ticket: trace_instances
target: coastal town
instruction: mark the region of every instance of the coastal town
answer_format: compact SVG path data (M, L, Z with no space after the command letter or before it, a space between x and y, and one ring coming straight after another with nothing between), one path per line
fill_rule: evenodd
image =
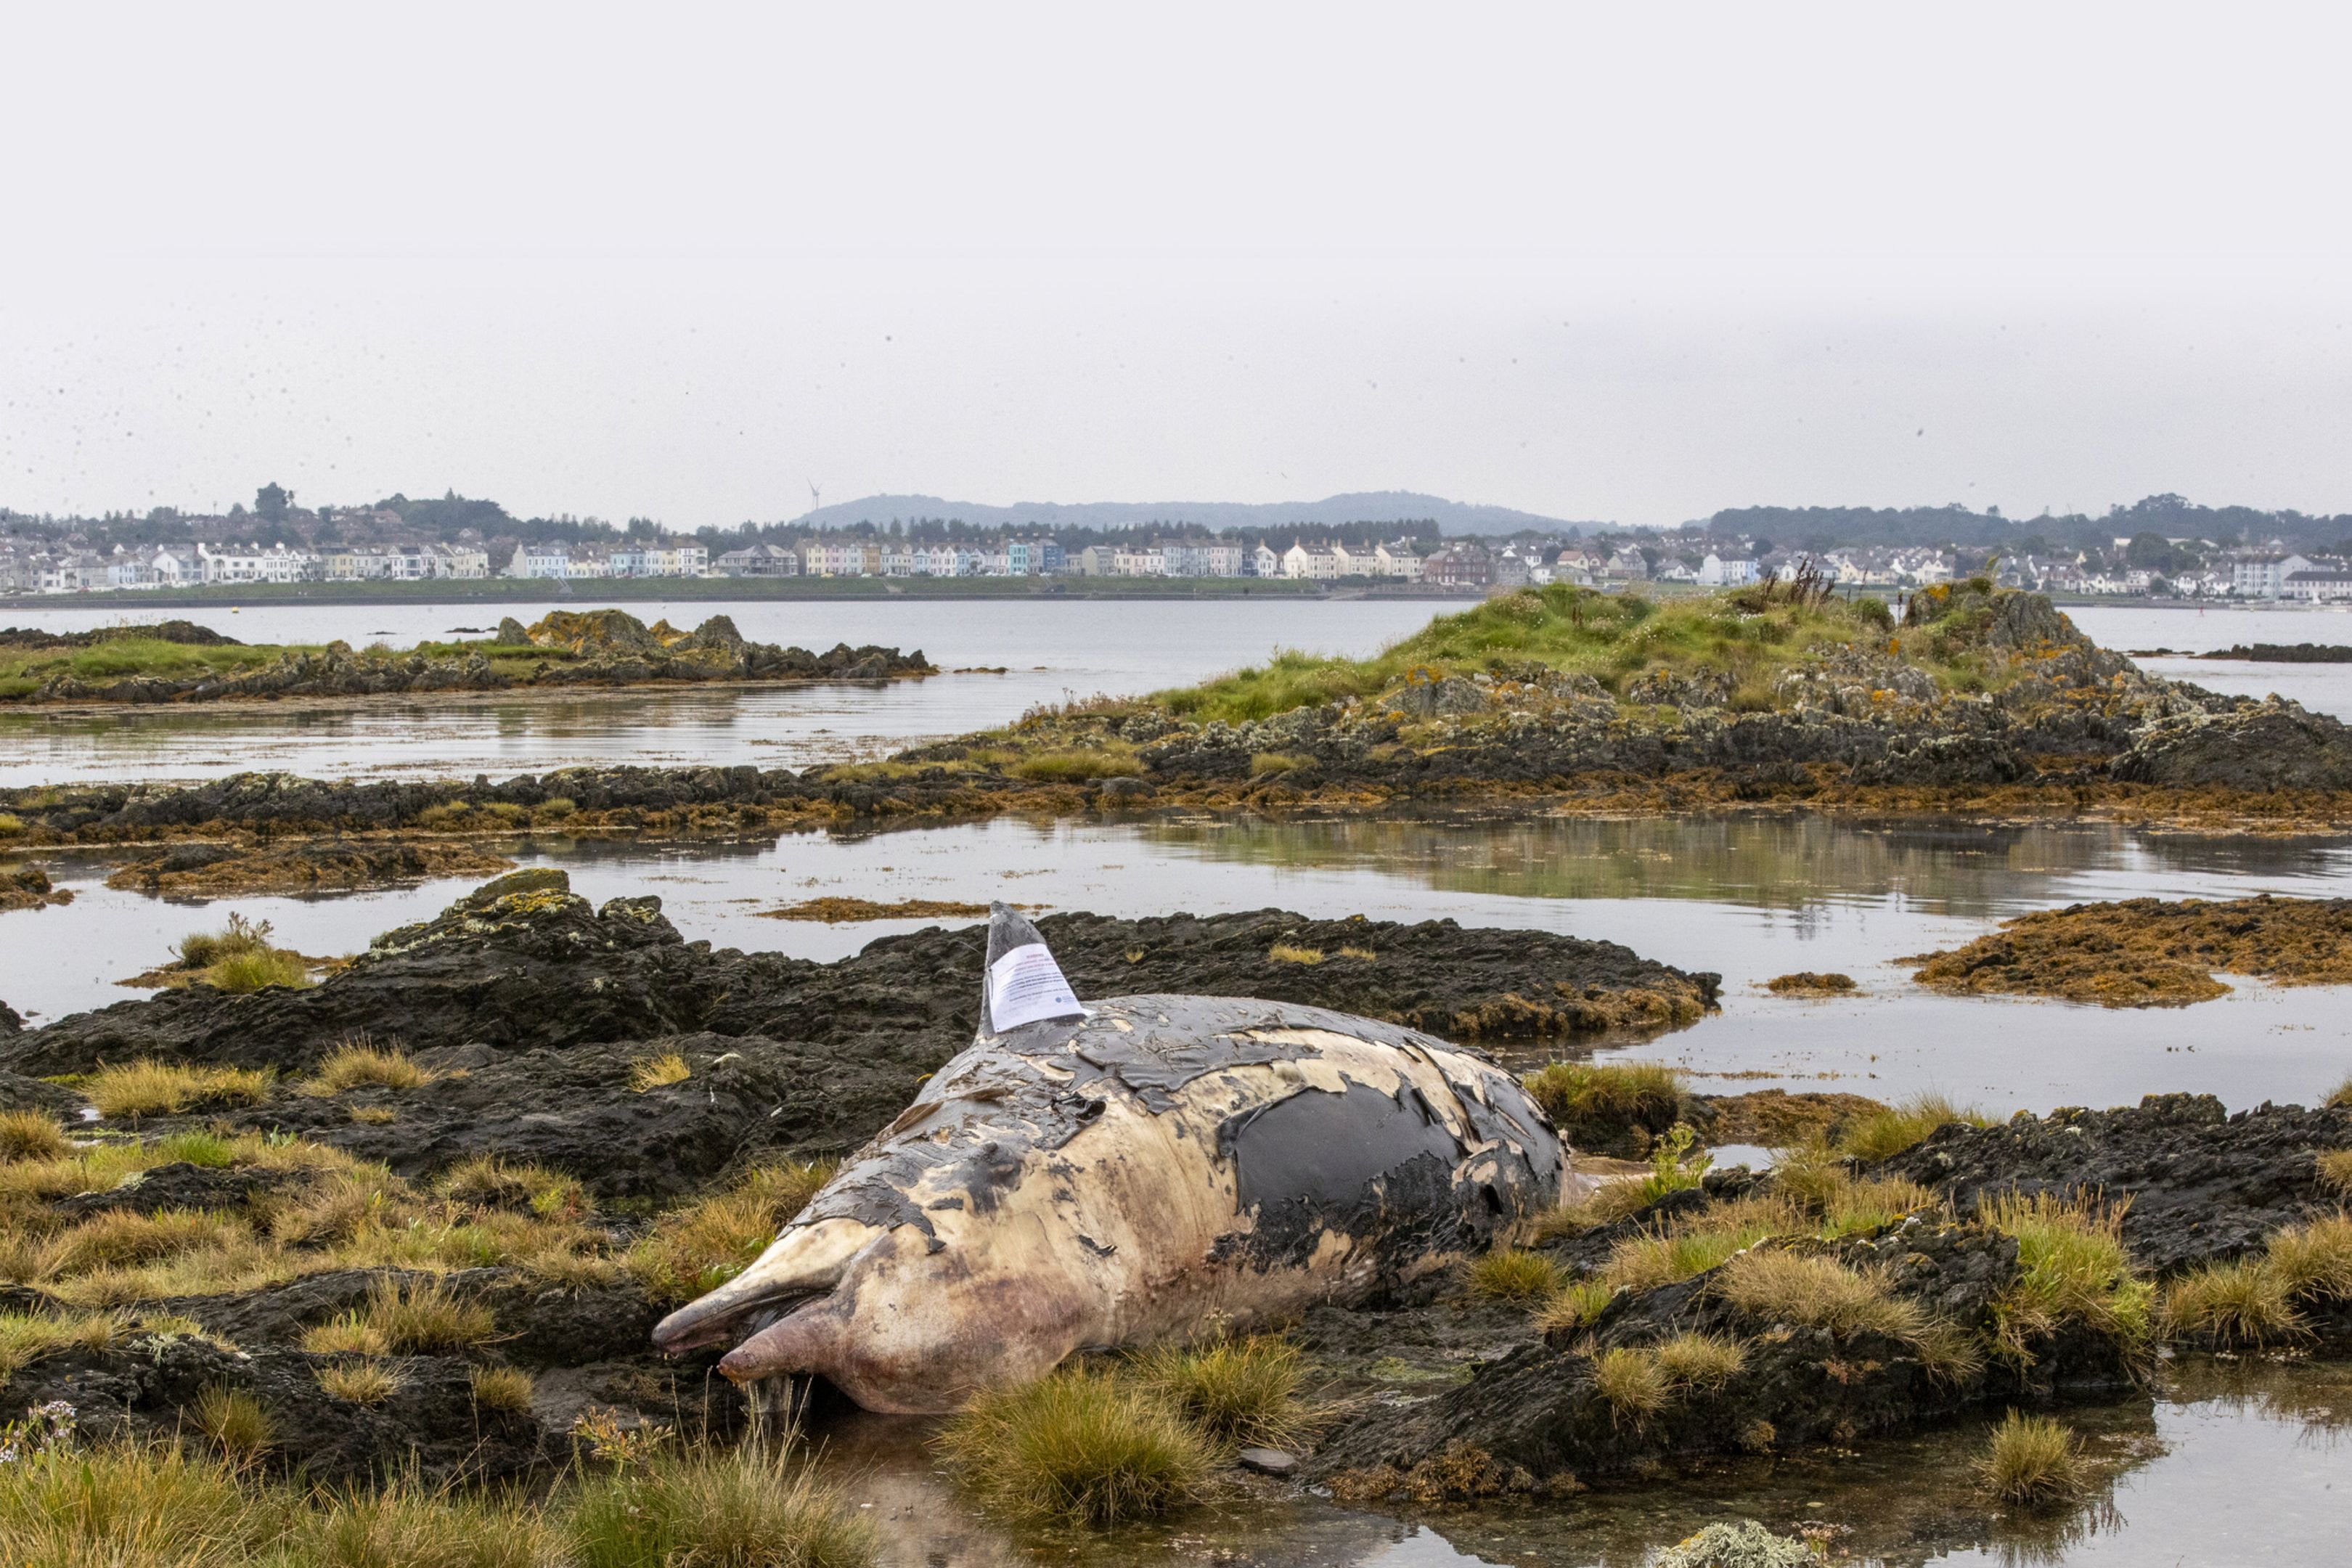
M2110 511L2111 532L2076 516L2050 530L2020 523L2014 543L1874 543L1867 523L1750 510L1661 530L1575 523L1497 536L1448 536L1431 520L1217 530L1172 520L1158 529L990 529L935 516L821 527L803 521L676 533L637 516L622 529L593 519L514 520L494 502L459 499L300 510L272 483L253 505L211 518L163 511L68 521L0 510L0 595L67 595L323 583L429 583L433 581L624 581L627 578L1166 578L1194 583L1257 577L1393 593L1480 595L1565 582L1581 588L1723 588L1805 576L1854 593L1901 595L1971 576L2054 596L2334 605L2352 601L2352 567L2341 546L2302 543L2324 520L2210 512L2167 495ZM2223 516L2238 527L2175 534L2143 523ZM2002 520L1956 513L1955 537ZM1801 543L1768 536L1790 521L1804 529Z

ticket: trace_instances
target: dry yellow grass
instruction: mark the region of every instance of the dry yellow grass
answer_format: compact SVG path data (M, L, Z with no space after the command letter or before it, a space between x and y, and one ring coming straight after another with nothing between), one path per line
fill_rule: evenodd
M325 1366L316 1369L315 1377L321 1388L333 1397L362 1405L379 1405L398 1390L402 1382L395 1371L371 1361Z
M384 1331L356 1310L308 1329L299 1339L299 1347L308 1353L334 1355L350 1354L379 1358L391 1352L391 1344Z
M338 1047L321 1060L312 1076L295 1086L299 1092L317 1097L328 1097L357 1087L373 1086L409 1090L423 1086L436 1076L398 1048L376 1047L363 1039L352 1039Z
M630 1082L633 1089L641 1093L688 1080L692 1070L683 1055L674 1052L665 1054L635 1063L631 1068Z
M1140 1353L1130 1365L1141 1384L1168 1400L1192 1423L1218 1444L1292 1447L1312 1435L1317 1424L1299 1394L1307 1373L1303 1354L1296 1345L1276 1335L1226 1338L1198 1348L1160 1347Z
M1803 1255L1773 1247L1760 1247L1739 1255L1726 1267L1716 1285L1727 1300L1759 1318L1820 1329L1840 1337L1865 1331L1908 1342L1926 1331L1928 1318L1916 1303L1892 1295L1882 1279L1853 1270L1829 1258Z
M102 1116L109 1119L173 1114L205 1106L257 1104L267 1096L272 1076L268 1072L142 1059L124 1066L102 1068L87 1078L80 1086Z
M475 1403L481 1408L507 1414L529 1413L534 1390L534 1380L528 1372L502 1365L472 1368L470 1381Z
M0 1163L30 1161L51 1161L66 1156L69 1146L58 1122L47 1113L34 1110L0 1111Z
M1326 960L1322 950L1278 941L1268 949L1267 957L1270 962L1307 966L1318 965Z
M274 1441L274 1426L270 1417L250 1392L215 1385L202 1390L193 1410L194 1425L236 1461L249 1461L267 1450Z

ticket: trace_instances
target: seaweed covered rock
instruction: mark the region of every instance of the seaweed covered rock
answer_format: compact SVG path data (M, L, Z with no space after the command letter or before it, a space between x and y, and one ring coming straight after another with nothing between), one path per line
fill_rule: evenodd
M482 878L512 868L513 861L471 846L460 844L327 838L282 845L236 846L213 843L184 844L144 854L110 875L106 885L180 899L203 899L261 893L310 893L379 888L446 878Z
M2042 1118L2024 1113L1994 1127L1948 1124L1872 1171L1905 1176L1948 1194L1964 1212L1982 1198L2008 1192L2104 1194L2108 1201L2129 1200L2121 1226L2124 1242L2141 1265L2160 1275L2259 1251L2268 1234L2336 1205L2315 1165L2318 1154L2352 1147L2352 1109L2265 1105L2231 1115L2210 1095L2155 1095L2135 1107L2105 1110L2060 1110Z

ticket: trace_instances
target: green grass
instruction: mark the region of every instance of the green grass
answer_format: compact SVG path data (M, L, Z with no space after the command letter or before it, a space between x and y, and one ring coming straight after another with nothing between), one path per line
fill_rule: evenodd
M2163 1292L2160 1320L2167 1335L2205 1341L2224 1349L2254 1348L2301 1336L2306 1322L2294 1306L2284 1282L2263 1268L2262 1259L2247 1258L2198 1268L2169 1283Z
M1922 1094L1855 1119L1843 1129L1834 1143L1837 1152L1867 1163L1886 1159L1918 1143L1942 1126L1958 1122L1979 1127L1990 1125L1990 1119L1972 1108L1960 1106L1940 1094Z
M1570 1141L1612 1141L1637 1128L1649 1134L1664 1133L1677 1121L1684 1090L1682 1075L1669 1067L1644 1062L1603 1065L1556 1062L1522 1079L1525 1089Z
M1316 1424L1300 1396L1306 1371L1301 1351L1277 1335L1228 1338L1200 1348L1160 1347L1139 1354L1131 1364L1141 1384L1171 1403L1187 1420L1218 1444L1290 1447L1311 1435Z
M1565 1282L1559 1266L1538 1252L1505 1248L1486 1253L1468 1265L1465 1285L1474 1299L1523 1304L1540 1303L1557 1292Z
M1762 602L1754 592L1660 599L1556 584L1497 596L1461 613L1436 617L1428 626L1367 658L1325 658L1286 649L1268 662L1194 687L1159 693L1155 700L1171 711L1200 720L1235 722L1266 718L1297 708L1379 694L1396 685L1484 671L1509 674L1533 665L1561 672L1590 674L1615 690L1633 676L1656 668L1726 673L1733 679L1736 702L1759 700L1772 674L1824 648L1887 639L1883 606L1862 608L1838 602L1811 607L1779 603L1758 611L1744 607Z
M2114 1341L2126 1354L2136 1355L2146 1348L2153 1330L2154 1289L2138 1275L2120 1237L2125 1205L2109 1205L2091 1196L2060 1197L2043 1193L2028 1197L2011 1194L1979 1202L1979 1218L2017 1239L2021 1274L1995 1301L1995 1345L2003 1358L2020 1365L2030 1363L2032 1340L2066 1325L2080 1324Z
M108 1312L58 1315L0 1312L0 1382L5 1382L18 1370L41 1356L69 1347L103 1350L122 1333L122 1321Z
M730 1451L665 1452L613 1473L583 1479L572 1506L568 1533L571 1568L864 1568L875 1556L873 1531L803 1467L747 1447Z
M2012 1410L1992 1435L1975 1468L1986 1488L2003 1500L2028 1506L2044 1506L2075 1500L2087 1489L2088 1481L2079 1443L2066 1427L2048 1417L2027 1416Z
M308 968L298 954L274 950L266 952L238 953L219 960L204 969L199 978L203 984L228 994L247 994L274 986L299 989L313 985Z
M1134 1381L1108 1372L1076 1366L1019 1387L982 1392L940 1436L939 1449L950 1471L986 1503L1021 1519L1106 1525L1161 1515L1198 1497L1206 1487L1216 1455L1212 1441L1160 1397Z
M509 1366L487 1366L471 1369L470 1384L476 1404L480 1408L506 1414L524 1414L530 1410L534 1390L534 1380L529 1372Z

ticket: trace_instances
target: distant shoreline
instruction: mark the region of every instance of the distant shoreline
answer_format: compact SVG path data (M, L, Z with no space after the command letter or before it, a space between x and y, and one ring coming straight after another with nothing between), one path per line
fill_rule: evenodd
M119 607L136 616L149 608L214 608L274 605L396 604L445 605L497 603L583 605L607 602L855 601L1001 599L1041 600L1069 599L1402 599L1473 602L1483 593L1411 585L1331 585L1303 580L1247 578L595 578L564 584L549 579L489 578L387 583L312 583L0 596L0 619L16 609Z

